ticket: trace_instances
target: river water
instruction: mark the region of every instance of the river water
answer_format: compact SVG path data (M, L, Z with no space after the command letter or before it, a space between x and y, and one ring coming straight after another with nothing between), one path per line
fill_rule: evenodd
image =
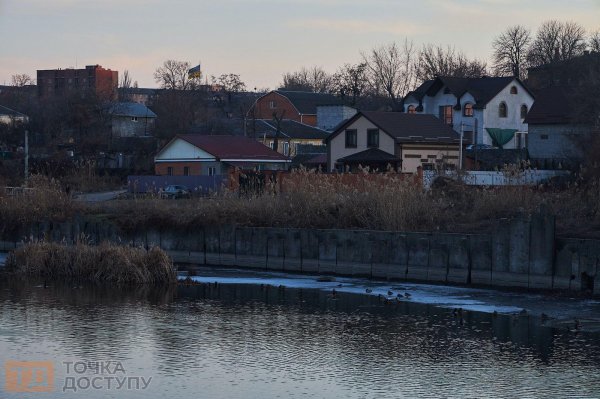
M40 283L0 281L0 353L1 359L0 398L80 397L93 398L303 398L600 398L600 335L594 331L576 330L568 322L551 324L532 313L519 314L516 304L499 303L497 314L469 309L473 293L463 296L467 301L461 313L440 303L419 303L414 297L421 293L416 285L390 286L390 299L344 290L349 280L337 280L325 288L304 283L279 287L279 282L288 280L260 275L234 277L215 274L199 279L201 284L168 289L114 289L66 284L44 285ZM44 362L45 372L35 371L35 380L7 381L11 361ZM21 392L39 386L52 392L47 394ZM597 312L591 303L580 300L585 312ZM497 296L518 296L499 292ZM486 298L496 297L491 290Z

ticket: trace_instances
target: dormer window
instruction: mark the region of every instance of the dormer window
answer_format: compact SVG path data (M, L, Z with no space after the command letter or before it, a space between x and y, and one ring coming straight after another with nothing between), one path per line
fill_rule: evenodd
M407 113L410 114L415 114L416 112L416 107L413 105L409 105L407 109Z
M528 109L527 105L523 104L520 109L520 113L521 119L525 119L527 115L528 111Z
M507 118L507 107L506 103L502 102L499 106L499 117L502 118Z
M510 90L510 94L516 95L517 93L518 95L518 90L516 86L512 86Z
M474 110L473 109L473 104L469 103L467 103L464 105L463 114L465 117L473 117Z

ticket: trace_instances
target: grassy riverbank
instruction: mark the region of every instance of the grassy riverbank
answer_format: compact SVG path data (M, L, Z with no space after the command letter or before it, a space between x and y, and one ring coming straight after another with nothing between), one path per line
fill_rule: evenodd
M26 245L11 252L6 260L6 268L8 272L16 275L36 277L51 280L70 280L122 284L172 284L176 282L176 277L172 261L164 251L158 248L148 250L105 243L98 246L93 246L81 243L71 246L48 242L34 242Z
M598 238L600 234L600 189L598 185L578 186L560 190L538 187L475 188L451 183L425 191L411 181L402 179L396 174L369 175L366 179L345 179L343 175L320 175L307 171L297 173L286 182L285 191L275 193L274 187L268 187L263 194L249 197L240 197L235 193L224 193L210 197L175 200L164 200L157 198L144 198L119 200L95 204L85 204L74 201L64 192L59 183L38 177L30 180L31 189L18 195L0 194L0 220L5 236L23 226L44 220L57 221L69 220L76 215L110 220L124 230L130 231L151 228L169 228L192 229L198 226L233 224L242 226L316 228L341 228L408 231L485 232L491 230L498 219L536 211L542 206L557 216L557 233L561 235Z

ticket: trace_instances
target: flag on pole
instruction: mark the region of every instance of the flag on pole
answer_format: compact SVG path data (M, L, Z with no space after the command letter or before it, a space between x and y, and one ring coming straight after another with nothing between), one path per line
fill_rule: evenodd
M200 78L201 76L201 66L200 64L188 70L188 78L192 79L193 78Z

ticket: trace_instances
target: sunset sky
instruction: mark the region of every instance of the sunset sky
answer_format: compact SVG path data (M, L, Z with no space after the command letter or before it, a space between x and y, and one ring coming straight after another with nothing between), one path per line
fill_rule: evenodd
M589 31L600 30L600 0L424 0L416 1L386 0L174 0L167 1L151 0L0 0L0 33L2 40L0 60L0 84L9 84L11 75L24 72L35 78L36 69L63 68L96 64L121 72L127 68L140 87L156 87L152 72L167 59L184 60L196 65L200 60L205 74L238 73L249 88L275 88L281 81L281 74L307 66L318 65L333 73L341 64L359 62L362 53L380 45L409 38L417 44L430 43L455 46L469 56L489 60L493 38L510 25L521 24L534 29L547 19L577 21Z

